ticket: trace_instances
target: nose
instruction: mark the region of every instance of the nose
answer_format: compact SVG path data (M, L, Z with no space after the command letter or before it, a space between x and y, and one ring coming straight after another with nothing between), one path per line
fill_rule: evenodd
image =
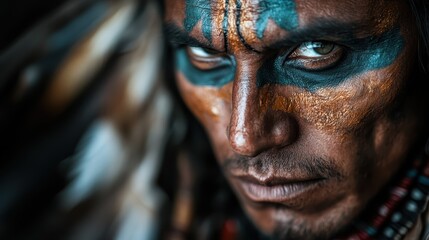
M284 147L294 142L296 138L298 130L296 121L290 112L279 110L271 110L269 105L267 109L261 109L261 101L268 101L271 99L264 99L265 96L261 95L261 90L257 85L256 76L256 72L252 72L251 66L242 66L238 65L233 87L232 102L232 111L228 131L227 133L230 145L235 152L241 155L252 157L268 149Z

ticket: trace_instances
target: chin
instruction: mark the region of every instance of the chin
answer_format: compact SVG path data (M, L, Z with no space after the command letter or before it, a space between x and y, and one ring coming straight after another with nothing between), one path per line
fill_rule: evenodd
M247 214L254 224L260 231L274 239L284 240L317 240L332 239L337 236L346 231L350 224L354 219L358 217L360 212L364 209L365 204L359 201L354 197L346 197L332 206L328 206L322 210L309 213L304 213L298 210L293 210L282 205L268 203L255 205L248 202L241 202Z

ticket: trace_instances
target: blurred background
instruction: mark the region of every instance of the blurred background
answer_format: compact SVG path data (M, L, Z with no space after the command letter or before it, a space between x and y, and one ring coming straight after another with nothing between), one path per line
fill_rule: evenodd
M156 183L168 136L176 124L170 120L173 106L171 98L164 85L166 74L160 7L156 1L134 0L57 0L31 1L16 0L0 2L0 19L2 27L0 45L0 239L154 239L159 233L161 207L166 201L165 193L158 188Z

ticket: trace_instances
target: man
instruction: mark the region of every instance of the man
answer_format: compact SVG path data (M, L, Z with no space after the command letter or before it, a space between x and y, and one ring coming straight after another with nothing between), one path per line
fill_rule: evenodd
M426 209L429 186L428 150L424 147L429 136L428 117L429 97L427 93L429 82L423 69L428 65L424 34L427 30L428 3L422 1L384 0L341 1L337 0L257 0L165 0L165 21L170 40L175 47L175 74L179 91L186 104L206 130L218 162L246 214L257 228L266 235L281 239L426 239Z

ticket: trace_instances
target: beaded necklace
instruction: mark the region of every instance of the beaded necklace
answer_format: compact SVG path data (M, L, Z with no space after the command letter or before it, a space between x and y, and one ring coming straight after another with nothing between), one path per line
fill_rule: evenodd
M429 200L429 140L425 151L427 155L417 159L402 173L398 179L387 191L384 198L376 205L365 211L371 213L356 221L352 225L347 234L334 238L336 240L401 240L406 236L415 225L418 219L424 211ZM221 232L221 240L229 240L242 239L236 236L240 236L236 221L228 220L225 223ZM257 239L265 239L265 237L258 236Z
M373 214L357 222L353 223L351 234L336 239L344 240L361 240L378 239L383 240L392 239L396 240L403 239L410 230L416 223L419 217L425 209L428 200L429 192L429 160L425 157L416 160L402 176L398 182L389 189L386 201L378 207L374 209Z

